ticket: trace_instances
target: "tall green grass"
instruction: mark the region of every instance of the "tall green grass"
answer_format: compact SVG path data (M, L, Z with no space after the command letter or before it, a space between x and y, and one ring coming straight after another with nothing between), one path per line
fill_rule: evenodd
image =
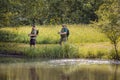
M13 44L9 43L1 43L0 46L0 54L11 55L15 55L19 56L18 55L20 56L33 57L49 58L73 58L78 57L78 52L79 54L78 50L79 51L77 47L72 46L74 45L66 44L62 45L64 46L54 45L37 45L37 47L33 48L35 47L29 47L29 46L24 44L12 43Z
M71 43L89 43L104 42L108 41L108 40L105 36L105 35L99 32L95 29L91 27L90 27L87 25L67 25L70 31L70 33L69 40L67 40ZM28 43L29 41L29 37L28 35L31 31L31 27L29 26L26 26L22 27L13 27L15 28L9 27L1 28L0 31L0 36L3 36L1 37L0 37L0 41L4 41L4 42L8 41L9 43L9 41L14 42L24 43ZM37 28L39 31L39 35L37 37L37 43L42 44L54 44L58 43L60 36L61 35L57 34L60 30L61 29L61 25L47 25L49 26L45 25L47 26L43 25L45 26L37 26Z
M28 44L20 43L11 43L13 44L9 43L4 42L0 43L0 54L9 55L11 55L16 56L14 55L27 57L34 58L53 58L51 59L60 58L85 58L100 59L114 59L114 52L110 44L108 43L88 43L90 44L84 43L80 45L76 44L75 46L75 44L71 44L67 43L61 46L60 45L50 44L39 44L41 45L37 44L37 45L34 49L34 47L31 48ZM120 49L120 46L119 47Z

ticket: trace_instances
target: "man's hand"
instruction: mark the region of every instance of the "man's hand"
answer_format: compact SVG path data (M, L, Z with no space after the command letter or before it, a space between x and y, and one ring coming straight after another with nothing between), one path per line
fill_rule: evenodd
M28 34L29 37L31 34Z
M60 32L57 33L60 34Z

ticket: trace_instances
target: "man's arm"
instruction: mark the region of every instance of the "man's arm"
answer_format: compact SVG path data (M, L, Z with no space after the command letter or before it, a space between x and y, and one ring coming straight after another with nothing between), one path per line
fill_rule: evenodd
M64 32L63 32L58 33L62 35L67 34L67 30L68 29L64 28Z
M29 34L29 36L36 36L36 34Z
M66 34L68 33L66 32L62 32L64 33L60 33L61 35Z

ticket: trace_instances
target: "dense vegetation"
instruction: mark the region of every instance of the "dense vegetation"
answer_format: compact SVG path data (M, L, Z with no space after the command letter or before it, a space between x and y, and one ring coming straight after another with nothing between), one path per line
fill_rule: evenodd
M35 24L57 24L66 23L73 24L78 23L76 24L83 23L90 23L91 19L93 21L98 19L97 15L96 15L95 11L99 8L100 4L102 4L102 0L0 0L0 26L11 26L22 25Z
M35 53L39 54L40 57L43 53L45 54L49 52L51 56L55 56L56 52L60 52L60 55L62 54L73 53L72 56L73 57L81 57L80 54L83 57L93 58L97 58L101 56L103 57L101 58L105 58L106 54L108 59L109 58L120 59L119 49L120 33L120 8L119 3L120 5L120 0L0 0L0 41L1 43L0 48L1 53L9 53L10 51L15 53L17 51L20 53L24 53L26 54L32 52L25 48L29 48L25 46L27 44L24 44L24 49L26 50L17 49L22 47L18 46L12 47L10 44L8 48L5 44L9 43L10 42L14 42L11 44L18 44L28 43L29 41L28 33L29 33L31 28L27 26L30 25L38 25L38 29L40 30L40 36L38 36L37 41L38 44L52 44L46 48L47 47L42 47L39 51L36 47ZM60 25L64 23L67 24L69 29L70 29L70 34L69 43L71 43L78 46L80 48L76 49L77 48L73 47L72 46L73 50L71 50L71 45L67 45L68 47L69 48L64 47L60 47L56 45L55 46L55 47L52 45L58 43L59 39L59 37L57 33L60 29ZM102 46L97 49L94 47L96 44ZM60 56L57 55L56 58L59 57L63 58L67 56ZM112 49L111 46L108 42L110 41L113 45ZM90 24L91 22L93 27L92 27L85 24ZM88 49L87 45L91 47L90 50L86 50ZM74 52L78 55L77 56L75 55L73 56ZM97 32L99 31L103 32L101 33ZM108 45L107 48L107 50L105 46ZM83 55L84 52L87 55ZM96 28L98 29L96 29L92 28L95 27ZM66 57L71 57L70 55ZM85 25L80 25L80 24L84 24ZM91 44L95 44L93 45L91 46ZM15 26L14 28L12 27ZM3 43L6 42L8 43ZM61 51L56 51L59 50Z
M13 55L31 57L51 58L95 58L110 59L114 59L115 57L114 51L112 48L112 46L107 38L104 34L99 32L99 29L95 29L91 27L88 26L90 25L67 25L70 31L70 35L67 44L61 46L58 44L60 36L56 33L60 30L61 26L61 25L50 25L48 26L37 26L37 30L38 28L40 32L37 38L37 43L36 48L30 48L29 45L29 38L28 34L31 30L31 27L27 26L17 27L12 28L7 27L3 28L0 29L0 54L7 55Z
M116 56L115 57L116 59L120 59L119 57L118 48L118 44L120 40L120 0L105 0L103 4L102 4L97 12L97 13L99 16L98 26L101 30L107 37L111 42L113 44Z

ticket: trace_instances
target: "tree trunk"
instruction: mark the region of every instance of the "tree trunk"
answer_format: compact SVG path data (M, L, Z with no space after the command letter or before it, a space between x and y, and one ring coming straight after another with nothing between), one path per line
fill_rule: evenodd
M117 48L117 44L118 43L114 42L114 46L115 52L115 59L118 60L119 60L118 49Z

